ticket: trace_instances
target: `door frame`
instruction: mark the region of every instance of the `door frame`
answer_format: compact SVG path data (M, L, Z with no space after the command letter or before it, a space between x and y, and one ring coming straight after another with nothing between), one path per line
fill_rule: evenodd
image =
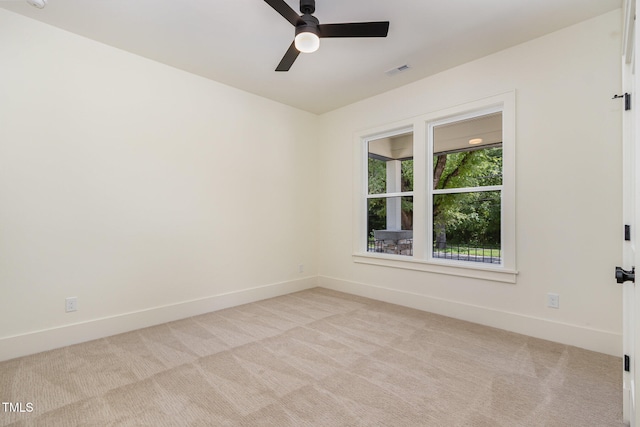
M624 94L630 94L632 110L628 111L624 108L625 100L623 101L622 118L623 156L622 160L623 172L623 224L631 226L630 240L623 241L623 269L640 264L640 254L636 247L636 242L640 241L640 186L637 181L640 168L640 146L638 139L640 120L634 109L636 102L635 89L639 86L637 73L637 57L635 52L639 36L636 31L635 18L638 0L624 0L624 21L622 59L622 89ZM623 420L633 427L640 427L640 417L636 384L640 384L640 374L635 365L635 358L640 355L640 340L636 339L637 331L640 331L640 292L636 292L634 283L628 281L623 284L622 296L623 318L623 357L630 356L628 372L623 364L622 370L623 378Z

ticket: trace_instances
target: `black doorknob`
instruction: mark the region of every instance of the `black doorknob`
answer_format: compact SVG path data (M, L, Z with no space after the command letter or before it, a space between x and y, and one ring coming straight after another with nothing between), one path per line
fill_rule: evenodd
M635 283L635 267L632 267L632 270L630 271L625 270L620 267L616 267L616 273L615 273L617 284L621 284L627 281L631 281L631 282Z

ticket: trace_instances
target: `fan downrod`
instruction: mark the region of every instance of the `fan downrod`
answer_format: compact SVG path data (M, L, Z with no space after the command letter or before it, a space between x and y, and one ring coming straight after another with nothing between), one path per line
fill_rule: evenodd
M315 11L315 0L300 0L300 11L304 16L304 14L308 14L310 15L314 13Z

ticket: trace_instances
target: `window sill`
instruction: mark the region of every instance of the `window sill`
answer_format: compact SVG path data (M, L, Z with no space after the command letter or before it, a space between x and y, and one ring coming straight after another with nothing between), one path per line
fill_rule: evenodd
M493 281L515 284L518 273L516 270L512 270L497 266L489 265L470 265L466 262L446 261L430 261L415 259L409 256L368 253L355 253L353 257L354 262L364 264L418 271Z

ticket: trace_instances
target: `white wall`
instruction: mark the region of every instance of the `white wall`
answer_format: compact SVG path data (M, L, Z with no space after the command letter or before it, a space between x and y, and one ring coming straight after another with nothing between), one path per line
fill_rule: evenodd
M620 47L621 17L619 10L375 97L326 114L321 117L321 187L319 285L363 295L616 355L621 355L621 291L613 279L614 266L621 260L622 233L621 212L621 103L610 98L620 91ZM517 284L509 284L354 263L352 259L353 136L357 132L506 92L516 90L517 140ZM546 308L546 295L549 291L560 294L560 309Z
M0 9L0 360L308 287L316 284L316 133L318 117L124 52ZM79 311L64 313L64 297L78 296Z

